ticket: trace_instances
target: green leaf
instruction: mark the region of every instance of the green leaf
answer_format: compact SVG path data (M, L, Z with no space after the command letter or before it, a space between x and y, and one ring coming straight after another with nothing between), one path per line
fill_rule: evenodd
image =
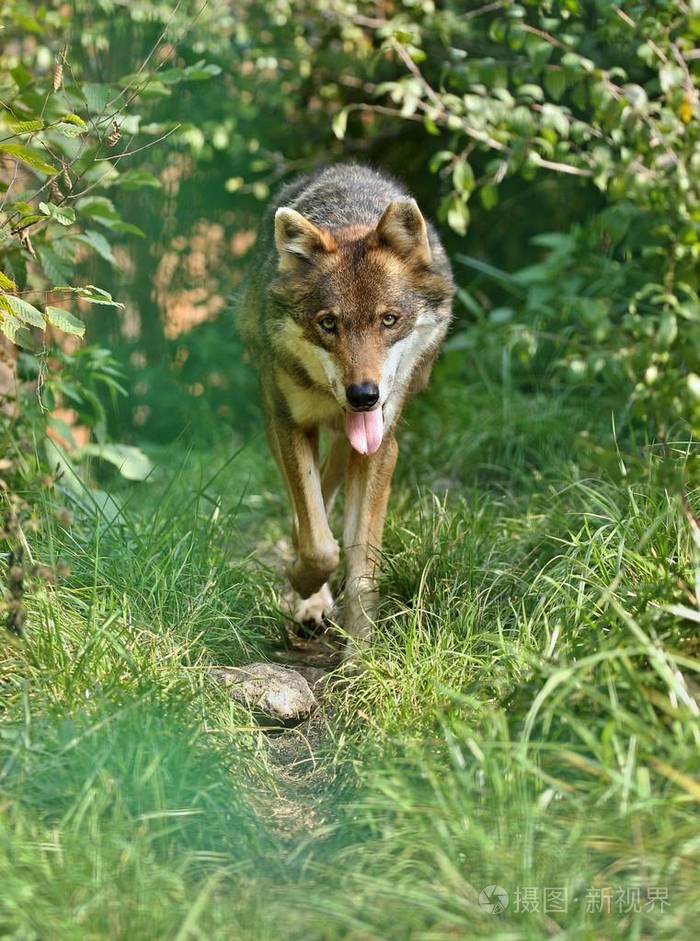
M42 213L60 224L65 226L72 225L75 221L75 210L69 206L58 206L51 202L47 203L40 201L39 208Z
M0 331L13 343L17 345L31 350L35 349L35 344L30 332L18 319L8 312L3 311L0 320Z
M454 187L460 192L468 194L472 192L475 184L475 180L473 171L469 163L465 160L459 160L455 165L453 170L452 177Z
M339 140L344 139L346 133L349 110L347 106L335 114L332 120L332 130L335 137Z
M532 83L527 83L522 85L517 89L518 97L521 98L528 98L538 102L543 101L544 95L541 87Z
M86 101L88 109L91 114L97 114L101 115L109 103L117 94L116 89L112 86L103 84L89 83L82 84L82 91Z
M8 143L0 143L0 152L4 152L26 164L34 170L49 175L53 175L58 172L57 168L44 159L42 154L35 149L25 145Z
M565 68L569 69L573 72L582 72L590 75L595 69L595 64L592 60L572 51L564 53L561 59L561 63Z
M486 210L490 210L496 206L498 202L498 187L492 183L486 183L480 190L480 197L482 205Z
M145 480L153 470L153 464L144 452L139 448L123 444L87 444L80 449L80 456L93 456L106 460L116 466L124 479L140 481Z
M207 80L222 73L222 69L219 65L212 63L207 64L203 59L201 61L185 68L171 68L158 73L158 78L164 83L168 85L173 85L185 80L194 81L198 81ZM120 83L129 83L136 77L132 75L121 78ZM151 77L150 81L155 80Z
M430 172L434 173L445 163L453 159L454 157L454 152L447 150L443 150L435 153L431 158L429 165Z
M76 138L85 133L85 128L68 122L58 122L50 128L68 138Z
M137 236L145 239L145 233L136 225L122 221L119 221L105 227L107 227L116 232L120 232Z
M64 309L52 306L46 306L46 317L49 323L65 333L78 336L82 338L85 332L85 325L76 317L71 312Z
M17 289L16 283L14 281L1 271L0 272L0 289L5 290L13 291Z
M15 83L20 90L21 90L34 83L34 78L31 72L22 64L19 64L11 69L10 73Z
M135 225L123 221L108 198L95 196L83 198L77 202L77 209L79 213L90 216L97 222L114 231L137 235L145 238L143 231Z
M61 114L59 120L65 122L73 124L84 129L88 126L84 119L78 115L72 112Z
M22 227L25 228L32 225L36 222L43 221L44 217L42 215L35 213L27 215L22 214L21 217Z
M452 201L447 211L447 221L449 226L460 235L465 235L470 217L469 209L466 204L459 199Z
M172 95L171 88L158 79L152 78L143 87L139 84L137 87L138 94L144 99L162 98Z
M548 127L552 127L560 137L567 138L569 133L569 120L565 109L559 106L549 103L545 103L542 107L541 111L543 126Z
M79 241L91 247L103 258L111 264L116 266L116 260L112 252L110 244L102 234L93 230L86 230L85 232L73 237L75 241Z
M557 102L560 100L567 88L567 77L565 71L560 68L549 70L544 73L543 81L544 87L548 95Z
M61 283L70 280L74 266L61 257L53 248L48 245L39 245L36 250L43 270L47 278L52 284Z
M87 285L82 287L78 287L67 285L61 285L54 288L53 290L58 292L75 294L90 303L109 306L114 306L123 309L125 305L112 299L111 294L104 290L93 285Z
M22 225L22 227L26 227L43 218L41 214L38 214L30 203L19 199L14 205L14 211L19 212Z
M93 216L102 219L117 220L121 218L117 212L111 200L103 196L92 196L82 198L77 201L76 207L79 213L86 215Z
M21 121L10 118L7 118L6 122L11 131L16 134L23 134L32 133L42 129L44 126L44 122L39 119Z
M135 168L126 171L120 175L116 183L120 188L129 191L145 187L161 188L162 184L151 172L143 168Z
M159 73L161 80L168 85L174 85L184 80L185 76L185 69L175 67L163 71ZM120 79L120 84L128 85L134 82L138 81L138 76L133 73Z
M205 80L220 75L223 69L218 65L214 63L205 63L204 59L201 61L185 69L185 75L188 80L197 81Z
M663 349L668 349L675 341L678 334L678 324L676 316L670 312L664 312L660 319L656 339L659 346Z
M1 237L0 243L3 266L7 276L11 278L17 286L21 286L25 284L27 279L27 254L21 249L20 245L16 242L8 247L7 245L1 245Z
M23 299L13 295L8 294L0 297L0 302L6 307L22 322L41 329L45 329L45 321L40 311L35 307Z

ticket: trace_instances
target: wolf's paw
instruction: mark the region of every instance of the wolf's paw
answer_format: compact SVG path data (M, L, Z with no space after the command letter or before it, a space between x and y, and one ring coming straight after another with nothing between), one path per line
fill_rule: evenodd
M329 586L326 584L317 592L306 599L298 598L293 609L293 620L302 626L303 633L314 634L321 628L326 618L332 613L334 602Z
M331 592L326 583L318 592L305 599L298 599L294 611L294 619L299 622L311 626L320 626L324 619L331 613L334 602Z

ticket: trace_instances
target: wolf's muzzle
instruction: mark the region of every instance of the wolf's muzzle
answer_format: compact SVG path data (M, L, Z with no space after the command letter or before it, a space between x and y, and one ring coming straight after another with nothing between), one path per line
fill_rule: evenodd
M346 395L349 405L356 411L370 410L378 403L380 394L377 384L372 382L366 382L359 384L355 384L349 385L346 389Z

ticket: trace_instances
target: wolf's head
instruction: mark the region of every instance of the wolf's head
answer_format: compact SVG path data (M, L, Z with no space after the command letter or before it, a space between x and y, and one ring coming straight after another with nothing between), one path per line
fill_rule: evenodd
M275 217L275 242L278 254L278 276L271 287L271 299L283 315L283 341L285 350L313 386L331 394L345 413L346 432L352 446L362 453L374 453L381 444L385 424L400 405L416 367L433 353L443 337L450 318L450 300L454 290L446 258L436 239L431 243L423 216L413 198L402 198L389 203L375 226L320 227L292 208L278 208Z

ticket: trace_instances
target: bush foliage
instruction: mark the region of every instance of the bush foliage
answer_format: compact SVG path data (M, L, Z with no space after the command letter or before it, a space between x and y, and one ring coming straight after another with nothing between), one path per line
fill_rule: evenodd
M627 405L661 437L674 422L700 423L700 366L698 362L698 105L700 10L697 3L584 0L477 3L397 2L381 17L372 3L243 0L239 3L115 4L35 5L14 0L4 11L2 122L3 126L2 331L15 342L30 344L46 325L83 334L78 318L89 317L91 338L110 346L134 339L158 371L144 381L151 390L175 384L187 400L217 387L211 414L235 422L236 408L222 401L221 388L233 395L239 387L230 374L212 386L206 369L184 371L177 338L204 320L217 321L222 336L231 332L224 300L239 277L262 205L276 186L294 172L341 157L379 162L399 173L452 232L463 296L464 329L474 318L523 362L547 370L552 380L612 388L620 410ZM186 303L197 312L192 322L174 323L171 311ZM196 290L203 282L217 301L208 307ZM197 259L188 248L201 235L206 247ZM480 290L471 290L476 264Z

